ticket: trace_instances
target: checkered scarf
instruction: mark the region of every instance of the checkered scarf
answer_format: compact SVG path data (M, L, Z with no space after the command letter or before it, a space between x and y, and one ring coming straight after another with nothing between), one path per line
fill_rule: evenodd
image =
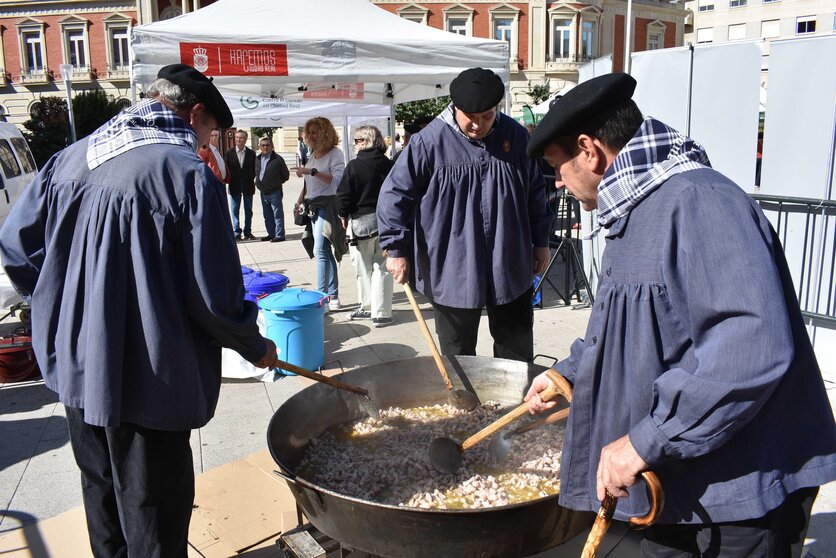
M197 148L197 139L191 128L169 108L154 99L148 99L124 110L94 132L88 142L87 160L89 168L92 170L110 159L137 147L153 144L166 144L187 146L194 152Z
M682 133L651 117L647 117L635 135L618 154L598 186L598 225L592 234L625 216L646 196L674 175L687 171L711 166L704 148Z

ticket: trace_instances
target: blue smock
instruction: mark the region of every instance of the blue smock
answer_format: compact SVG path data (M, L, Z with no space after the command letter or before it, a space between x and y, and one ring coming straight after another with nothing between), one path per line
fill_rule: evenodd
M665 492L665 505L659 523L704 523L734 521L762 517L797 489L824 484L836 478L836 426L779 241L759 206L737 186L713 169L700 169L673 176L608 229L599 287L585 337L572 345L570 357L554 366L574 384L574 395L562 455L560 503L574 509L597 510L596 473L602 447L627 434L639 454L659 476ZM649 507L642 482L630 488L630 498L619 501L615 517L621 519L645 514Z
M83 409L86 423L109 427L124 422L161 430L186 430L204 426L212 416L218 399L221 379L221 346L230 347L252 362L262 357L267 349L256 325L257 306L244 300L244 288L224 190L217 178L188 147L157 144L137 147L90 170L86 162L87 142L85 138L53 157L19 198L0 231L0 257L10 279L21 293L31 298L33 347L47 386L57 393L62 404Z
M470 140L438 117L418 134L412 135L405 151L401 153L381 189L377 209L380 245L391 257L406 257L410 259L415 288L436 303L449 307L473 309L510 303L531 288L533 272L533 247L547 247L552 214L545 201L545 184L537 164L526 156L528 132L510 117L498 112L495 124L489 134L480 141Z

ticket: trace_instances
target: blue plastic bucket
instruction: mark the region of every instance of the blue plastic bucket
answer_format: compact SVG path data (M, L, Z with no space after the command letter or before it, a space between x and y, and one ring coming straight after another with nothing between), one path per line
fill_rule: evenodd
M256 302L261 298L274 293L281 292L289 282L289 278L285 275L274 273L266 273L259 271L244 275L245 299Z
M294 365L311 370L317 370L324 362L324 316L327 304L330 298L326 293L298 288L286 288L280 292L274 293L259 299L258 303L263 312L266 329L266 336L273 341L280 350L279 358ZM288 371L278 370L289 375Z
M242 276L246 279L247 275L252 273L255 271L254 270L246 266L241 265Z
M532 306L537 306L540 304L542 297L542 289L536 292L536 294L533 298L532 302ZM541 280L540 275L534 275L532 283L532 289L536 290Z

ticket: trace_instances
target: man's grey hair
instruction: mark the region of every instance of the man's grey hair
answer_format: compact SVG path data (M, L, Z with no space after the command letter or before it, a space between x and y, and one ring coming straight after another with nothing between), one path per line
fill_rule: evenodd
M178 85L163 78L157 78L147 89L146 94L148 97L159 98L167 102L175 111L188 110L199 102L198 98L192 93L185 90Z

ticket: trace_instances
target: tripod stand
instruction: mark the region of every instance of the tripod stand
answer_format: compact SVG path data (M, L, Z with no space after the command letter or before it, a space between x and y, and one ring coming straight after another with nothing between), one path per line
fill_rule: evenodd
M576 245L580 240L579 232L572 236L573 224L580 222L580 214L578 201L564 187L554 198L554 210L555 220L554 233L560 239L533 294L535 298L543 285L543 279L547 280L567 307L570 303L573 295L577 297L579 303L594 304L594 296L578 253ZM552 283L548 276L552 266L560 254L565 263L564 284L562 291ZM588 301L581 300L581 286L586 290ZM549 248L553 246L554 240L549 240ZM541 296L540 301L540 308L543 304Z

